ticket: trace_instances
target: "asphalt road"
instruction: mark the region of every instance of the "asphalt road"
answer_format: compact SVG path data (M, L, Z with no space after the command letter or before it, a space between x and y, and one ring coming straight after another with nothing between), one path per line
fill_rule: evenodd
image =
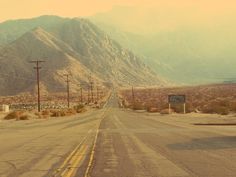
M57 177L61 176L66 177L148 177L236 177L236 126L207 126L193 125L196 123L204 123L216 120L219 121L228 121L219 116L193 115L169 115L163 116L156 114L140 113L118 108L116 97L113 97L104 109L99 110L86 113L73 118L60 118L48 120L12 121L4 121L0 123L0 177Z

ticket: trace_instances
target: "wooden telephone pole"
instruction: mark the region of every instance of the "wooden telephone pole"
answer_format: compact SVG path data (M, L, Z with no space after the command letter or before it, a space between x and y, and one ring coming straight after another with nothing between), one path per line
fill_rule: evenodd
M90 85L91 99L92 104L94 101L93 88L93 82L91 74L90 73L89 80Z
M36 69L37 84L38 96L38 112L42 111L41 110L40 97L40 81L39 70L43 68L38 65L41 63L46 61L42 61L36 60L34 61L30 61L30 63L33 63L37 65L33 68Z
M97 85L97 102L98 102L100 97L99 92L99 87Z
M83 103L83 88L81 86L80 91L81 103Z
M135 100L134 87L132 85L132 94L133 106L135 106Z
M69 74L64 74L64 76L66 76L67 90L67 105L69 109L70 107L70 83L69 85L70 81L69 78Z
M90 86L88 85L87 98L88 105L90 102Z
M80 90L80 102L83 103L83 89L82 85L84 84L79 84Z

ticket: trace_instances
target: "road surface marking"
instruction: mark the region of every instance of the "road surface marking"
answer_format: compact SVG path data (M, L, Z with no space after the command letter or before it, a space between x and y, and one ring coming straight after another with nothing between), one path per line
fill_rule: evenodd
M91 129L87 132L87 134L82 140L78 146L73 150L63 163L56 171L54 176L55 176L60 173L60 171L64 169L69 162L73 159L73 155L74 157L77 153L77 152L81 150L81 148L80 148L84 142L88 137L88 135L92 132L93 128ZM93 143L92 151L90 157L89 163L86 170L85 176L88 176L89 171L92 165L93 160L95 151L95 148L96 144L99 131L99 129L101 122L105 117L105 115L108 110L107 108L102 114L101 118L102 118L101 120L96 127L97 127L97 129L94 142ZM61 175L62 176L64 175L66 170L68 170L68 168L64 170ZM67 177L66 175L65 177Z
M92 130L91 128L87 133L87 134L76 147L69 155L60 167L58 168L57 169L54 174L53 176L56 176L59 172L60 174L61 169L62 171L68 163L73 157L80 148L82 144L83 144L86 139L87 138L88 138L89 133L93 131Z
M108 109L104 111L102 117L101 121L99 122L95 137L93 144L92 150L89 161L84 177L88 177L90 176L89 173L90 169L91 169L94 158L95 150L97 142L99 132L99 128L102 121L105 117L105 115L108 111Z
M64 171L61 175L63 177L72 177L76 172L80 162L81 162L84 156L87 149L88 149L86 145L85 147L84 144L76 153L70 161L70 164Z
M94 141L92 150L89 161L86 171L84 177L88 177L89 175L89 171L92 165L92 164L94 157L96 145L98 135L99 131L99 128L98 128L96 133L95 140Z

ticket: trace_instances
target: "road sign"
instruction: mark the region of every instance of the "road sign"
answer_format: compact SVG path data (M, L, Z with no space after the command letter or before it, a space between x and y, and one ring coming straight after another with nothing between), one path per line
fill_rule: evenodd
M169 109L169 115L171 111L171 104L183 104L183 110L185 115L186 111L186 96L184 95L168 95Z
M168 95L168 102L171 104L184 104L186 101L186 96L184 95Z

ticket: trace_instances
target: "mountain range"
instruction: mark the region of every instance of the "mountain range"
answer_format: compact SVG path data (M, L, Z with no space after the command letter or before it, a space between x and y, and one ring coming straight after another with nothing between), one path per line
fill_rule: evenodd
M147 65L152 67L161 76L169 79L176 83L195 84L201 84L213 82L221 82L228 78L235 78L236 52L236 22L232 15L218 14L211 12L202 12L201 9L188 9L188 7L182 7L182 9L171 8L169 10L156 7L147 9L142 7L141 8L133 7L117 6L110 11L97 14L91 17L90 20L97 25L123 46L135 52L137 55L142 56L143 60Z
M45 91L54 92L65 90L66 83L63 75L66 73L70 74L71 88L74 91L79 88L79 84L89 85L91 75L94 82L98 85L108 85L121 86L130 84L135 85L164 85L168 83L160 77L137 56L130 50L123 47L102 30L87 19L77 18L63 18L55 16L42 16L33 19L11 20L0 24L0 91L1 95L12 95L24 92L33 92L36 87L34 66L28 61L37 60L43 60L46 62L40 64L42 68L40 71L41 84Z

